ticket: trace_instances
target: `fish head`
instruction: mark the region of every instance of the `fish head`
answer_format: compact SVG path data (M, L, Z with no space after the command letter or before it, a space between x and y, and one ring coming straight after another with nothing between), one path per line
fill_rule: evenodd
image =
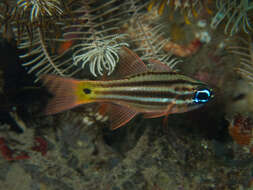
M192 93L189 98L189 101L187 105L186 106L186 111L190 111L201 107L208 103L209 102L214 98L214 93L212 88L205 84L201 85L198 85L193 88Z
M171 108L170 113L180 113L190 111L199 108L203 106L209 102L214 98L214 93L213 89L206 84L196 80L196 81L191 79L188 82L184 81L180 85L180 83L175 85L177 86L174 86L174 91L176 95L172 105ZM184 79L186 78L185 76Z

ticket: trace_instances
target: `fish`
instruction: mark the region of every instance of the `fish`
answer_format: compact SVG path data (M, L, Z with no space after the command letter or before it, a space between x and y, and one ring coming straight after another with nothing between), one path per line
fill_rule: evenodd
M98 80L79 80L72 78L63 77L55 75L44 75L41 78L43 84L52 96L45 108L44 115L52 115L81 105L93 103L99 103L102 111L108 116L110 123L110 128L114 130L126 124L139 113L143 114L145 118L154 118L164 116L166 117L170 114L186 112L200 107L211 100L214 96L213 90L205 83L173 71L166 65L158 61L152 61L153 69L148 69L145 63L131 50L124 46L120 49L119 56L119 63L112 76Z

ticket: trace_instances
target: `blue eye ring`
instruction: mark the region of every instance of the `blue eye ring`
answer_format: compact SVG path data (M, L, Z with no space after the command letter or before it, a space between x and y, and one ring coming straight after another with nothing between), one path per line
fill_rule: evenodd
M212 96L212 92L208 89L199 89L201 90L197 90L194 96L193 102L194 101L196 103L205 103L209 101Z

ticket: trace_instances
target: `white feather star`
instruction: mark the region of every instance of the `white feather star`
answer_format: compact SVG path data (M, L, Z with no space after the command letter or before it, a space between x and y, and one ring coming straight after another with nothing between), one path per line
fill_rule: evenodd
M107 74L109 75L114 71L115 67L119 60L119 56L118 53L119 49L123 46L128 46L128 44L124 42L117 42L117 39L121 38L124 35L117 35L117 36L111 39L105 40L100 39L95 41L91 43L88 43L78 44L78 50L74 52L73 56L74 64L76 65L80 65L81 63L82 69L88 62L90 67L90 71L96 78L97 76L96 72L97 73L101 76L103 75L103 69L107 70Z

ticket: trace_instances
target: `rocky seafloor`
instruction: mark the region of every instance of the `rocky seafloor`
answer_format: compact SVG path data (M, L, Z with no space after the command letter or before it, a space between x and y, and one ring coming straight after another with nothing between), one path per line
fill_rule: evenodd
M58 189L65 190L85 189L90 190L96 189L111 190L145 189L150 190L186 190L191 189L208 190L212 189L219 190L239 190L252 188L252 165L253 157L232 141L227 132L228 123L224 117L221 108L212 105L206 108L183 114L170 116L167 127L162 126L162 119L144 119L140 116L136 118L126 126L114 131L105 128L105 124L87 124L83 119L83 113L71 111L53 117L37 118L33 121L28 122L24 133L20 134L13 132L2 132L0 136L10 139L8 146L13 150L19 150L20 155L23 150L29 155L29 159L9 161L0 158L0 171L1 189L54 190ZM45 154L39 151L34 151L30 148L34 145L34 139L40 135L47 143L47 149Z

